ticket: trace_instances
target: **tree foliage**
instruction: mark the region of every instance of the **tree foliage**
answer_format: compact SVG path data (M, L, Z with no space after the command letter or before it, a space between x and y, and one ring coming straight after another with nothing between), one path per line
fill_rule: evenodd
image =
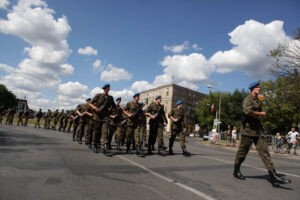
M4 107L4 109L15 107L17 104L17 99L15 95L13 93L7 89L5 85L1 84L0 85L0 105Z
M269 134L274 134L278 132L283 133L287 133L291 127L297 127L297 125L300 121L300 112L299 114L300 106L300 102L296 100L296 96L299 95L299 91L292 85L290 83L290 79L286 77L279 77L274 81L270 80L266 82L262 82L261 84L264 97L263 105L263 109L268 114L263 119L263 123L265 128Z
M216 115L216 111L220 112L219 111L219 100L221 94L221 130L225 130L229 124L238 128L240 127L241 121L240 121L242 114L242 105L243 99L249 94L243 90L236 90L232 93L222 92L210 92L208 96L200 101L198 103L196 110L198 117L198 123L202 126L207 126L210 130ZM214 104L216 109L215 113L211 113L211 105Z

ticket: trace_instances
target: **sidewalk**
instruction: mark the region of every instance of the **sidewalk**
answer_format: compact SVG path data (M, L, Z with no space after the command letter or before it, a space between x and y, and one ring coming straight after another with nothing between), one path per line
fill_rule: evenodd
M197 140L198 140L199 144L210 145L212 145L232 151L236 151L238 150L239 140L237 143L235 147L231 146L228 145L227 141L223 141L223 140L220 141L215 144L210 143L210 141L203 141L203 139L201 138L193 138ZM293 150L291 150L291 154L286 154L274 153L274 148L271 146L269 146L269 152L272 157L278 157L292 159L300 160L300 155L295 156L293 153L295 152ZM249 153L257 153L255 149L250 149ZM298 148L299 152L300 154L300 151Z

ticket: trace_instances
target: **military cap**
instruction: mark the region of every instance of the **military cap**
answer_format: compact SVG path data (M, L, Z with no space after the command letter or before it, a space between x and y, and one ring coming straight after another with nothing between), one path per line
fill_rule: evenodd
M260 85L259 81L255 81L249 84L251 85L248 86L248 90L249 88L250 90L255 87L255 86Z
M176 102L176 106L177 106L183 103L182 100L180 100Z
M86 101L87 102L91 100L91 98L87 98Z
M161 95L159 95L155 97L155 100L160 99L161 99Z
M137 96L141 96L139 95L141 94L138 93L134 94L133 98L135 98Z
M115 100L118 101L122 100L121 99L121 97L119 97Z
M105 84L102 88L102 89L106 89L106 88L110 87L110 84Z

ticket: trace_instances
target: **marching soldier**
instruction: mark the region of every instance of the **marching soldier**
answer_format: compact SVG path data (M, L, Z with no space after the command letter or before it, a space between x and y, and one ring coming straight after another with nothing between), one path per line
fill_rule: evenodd
M74 121L72 117L72 115L73 111L71 110L68 115L68 121L67 132L70 133L71 132L71 128L73 124L73 120Z
M4 113L4 107L2 104L0 107L0 124L2 124L3 117Z
M184 156L190 156L190 153L186 150L185 141L185 135L183 131L184 123L184 111L182 107L183 102L180 100L176 103L176 107L172 109L168 116L172 121L171 132L171 136L169 140L169 155L174 155L172 148L177 135L179 135L179 139L181 143L181 145L182 151Z
M29 111L28 108L24 114L25 119L24 126L27 126L29 117L30 117L30 110Z
M51 114L51 110L49 108L45 116L44 130L45 129L49 129L50 127Z
M80 118L77 114L76 111L73 111L70 116L71 116L71 117L73 121L73 129L72 140L75 141L76 141L77 137L78 137L77 135L77 131L79 124ZM75 108L78 109L78 107L81 105L79 105Z
M93 142L94 147L93 152L98 153L98 143L100 146L100 142L101 134L102 132L102 137L104 145L103 153L106 155L111 155L109 150L108 149L108 142L109 144L108 135L109 122L110 114L110 110L115 108L115 105L113 97L108 94L110 90L110 86L111 85L107 84L102 87L103 91L103 94L96 94L88 105L93 109L95 113L93 117L94 121L94 127Z
M65 132L68 124L69 118L69 111L67 111L64 115L64 119L63 132Z
M145 114L145 110L143 110L139 120L140 120L141 124L140 136L142 145L144 144L145 148L149 147L148 146L147 137L146 131L147 119Z
M36 114L36 118L37 120L35 125L34 127L35 129L37 125L39 129L40 127L40 119L41 119L43 114L42 113L42 109L40 108L38 113Z
M235 165L233 174L236 178L245 180L245 178L239 169L241 165L245 159L253 142L256 146L256 148L263 162L269 173L273 187L280 187L279 183L289 183L290 181L285 179L278 176L272 163L268 149L268 144L266 136L264 132L264 129L261 122L262 117L266 116L266 112L262 111L262 104L258 98L258 93L259 95L261 89L259 81L254 81L249 86L250 91L251 89L251 94L246 97L243 102L243 108L244 116L242 120L242 126L240 131L241 135L241 140L240 144L235 160Z
M58 121L59 114L59 110L58 109L51 115L51 119L53 120L52 130L56 130L56 126Z
M23 118L24 112L22 109L20 112L19 110L18 117L18 121L17 126L21 125L20 124L20 122L23 127Z
M94 122L93 118L94 112L90 106L89 107L88 105L86 114L88 117L87 128L85 130L86 139L86 143L91 150L92 148L92 143L94 128ZM91 98L89 98L88 97L87 102L91 102Z
M126 139L127 153L131 152L130 151L131 139L132 135L134 135L134 141L137 148L135 153L139 156L144 156L144 153L141 142L142 138L140 138L141 123L140 118L140 114L144 114L142 110L142 109L144 105L145 104L139 103L140 94L138 93L133 96L133 101L128 102L124 109L124 113L126 114L128 118L127 122Z
M59 126L58 132L59 130L60 132L63 128L64 120L64 113L65 115L64 110L63 108L61 112L58 116Z
M121 140L121 128L122 114L123 112L121 107L120 106L121 101L121 97L118 97L116 100L116 108L112 110L112 112L110 116L109 131L109 147L111 150L111 143L113 135L115 134L115 138L117 139L117 149L118 151L122 151L120 144Z
M86 104L80 104L77 108L76 112L77 114L80 118L80 120L77 132L77 142L80 144L82 144L82 138L87 130L86 130L88 127L88 121L90 116L89 115L89 114L93 115L87 111L90 107ZM89 98L85 100L88 102L92 99Z
M165 122L167 125L167 120L165 114L164 107L161 103L161 96L156 96L155 101L156 102L151 103L147 109L146 113L146 116L150 117L150 122L149 120L150 128L150 132L148 142L148 154L152 154L152 146L154 146L155 142L156 138L157 139L158 147L158 151L159 155L163 156L167 155L164 149L163 135L164 125Z

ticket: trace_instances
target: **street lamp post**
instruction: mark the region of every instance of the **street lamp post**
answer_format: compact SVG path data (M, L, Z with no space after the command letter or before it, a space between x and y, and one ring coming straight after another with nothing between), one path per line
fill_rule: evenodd
M219 102L219 114L218 112L219 116L219 119L218 119L217 114L217 110L216 113L216 120L218 120L220 121L221 120L220 115L221 117L221 99L222 101L221 96L222 96L221 93L220 93ZM219 92L221 91L219 89L215 88L211 85L210 86L209 84L205 86L208 87L210 89L214 89L219 91ZM217 125L218 127L219 130L219 124Z

